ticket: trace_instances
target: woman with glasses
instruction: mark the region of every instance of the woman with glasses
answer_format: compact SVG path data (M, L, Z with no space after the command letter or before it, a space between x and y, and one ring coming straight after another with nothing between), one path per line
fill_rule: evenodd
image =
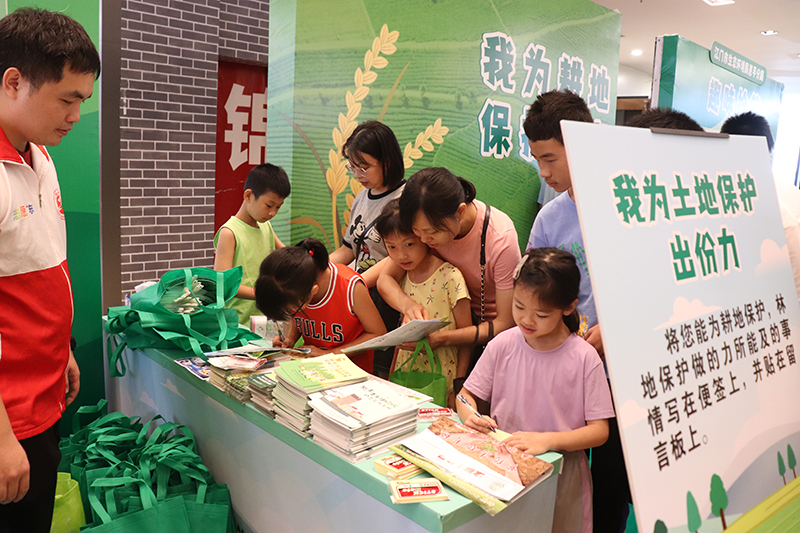
M351 265L356 272L362 274L369 287L375 286L379 272L369 273L368 270L388 255L380 236L374 228L374 222L387 202L400 196L405 183L403 157L397 139L389 127L377 121L370 121L359 124L342 147L342 156L348 159L347 169L365 189L357 195L352 204L349 224L343 239L343 245L331 253L330 262Z
M399 324L399 314L382 300L375 286L381 267L372 268L388 255L381 237L373 224L388 202L399 197L405 185L403 156L397 140L392 130L381 122L368 121L358 125L342 147L342 156L348 159L347 167L354 177L365 189L358 194L352 203L349 224L343 238L343 245L331 253L330 262L349 265L361 275L370 290L370 294L388 330L393 329ZM376 353L375 369L378 376L387 377L393 350L381 350Z
M386 333L386 329L361 277L349 267L329 262L328 253L323 243L308 237L295 246L281 248L267 256L261 265L259 276L255 284L255 302L260 311L271 320L287 321L282 341L277 335L273 340L273 346L293 347L302 334L305 348L311 349L311 355L320 355L356 345ZM367 372L373 373L373 351L349 354L354 363Z

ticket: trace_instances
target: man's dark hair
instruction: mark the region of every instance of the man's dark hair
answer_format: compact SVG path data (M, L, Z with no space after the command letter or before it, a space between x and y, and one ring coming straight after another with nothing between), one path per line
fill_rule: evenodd
M554 139L563 145L563 140L560 125L560 120L566 120L582 122L594 122L591 113L583 99L574 92L567 90L560 91L554 90L539 95L530 107L523 125L525 133L529 140L533 142Z
M753 112L749 111L740 114L732 116L725 120L721 128L721 133L740 135L762 136L766 137L769 151L773 152L774 142L767 120L762 116Z
M93 73L98 78L100 71L100 58L97 50L83 27L73 19L61 13L31 8L20 8L0 20L0 77L10 68L16 67L25 79L29 81L34 89L39 89L44 83L61 81L65 67L78 74Z
M698 131L703 133L704 130L696 121L683 112L667 108L653 108L631 119L627 125L631 127L646 128L659 128L679 130Z
M268 163L264 163L253 168L249 173L245 181L244 190L250 189L256 199L269 192L273 192L278 197L284 199L288 197L291 191L291 185L287 174L281 167Z

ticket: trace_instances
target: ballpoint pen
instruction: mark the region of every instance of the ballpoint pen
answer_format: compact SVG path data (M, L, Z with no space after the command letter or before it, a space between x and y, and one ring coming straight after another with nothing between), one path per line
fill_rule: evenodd
M470 411L478 417L484 420L484 418L468 401L463 395L459 394L456 397L459 401L468 407ZM498 431L489 424L489 429L493 432Z

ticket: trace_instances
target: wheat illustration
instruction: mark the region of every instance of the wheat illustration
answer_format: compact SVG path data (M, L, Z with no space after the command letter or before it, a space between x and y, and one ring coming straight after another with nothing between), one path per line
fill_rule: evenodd
M420 159L423 155L422 150L430 152L434 150L433 143L440 144L443 142L443 136L448 133L449 128L442 126L442 120L440 118L435 121L433 125L428 126L425 131L418 134L413 145L409 142L405 147L403 155L404 157L404 168L409 169L413 164L413 160Z
M393 43L399 38L399 31L389 32L388 27L385 23L381 28L380 35L373 40L372 48L365 53L363 72L360 67L356 69L354 78L355 84L355 90L346 92L347 113L339 113L338 128L334 128L332 134L335 149L329 151L329 161L330 165L326 170L326 181L331 192L335 248L339 246L340 232L335 230L339 227L338 218L338 212L336 204L337 195L343 192L348 183L345 161L341 156L341 151L343 144L357 126L357 118L361 110L361 101L369 94L369 87L377 78L377 73L372 69L382 69L388 65L387 59L380 54L391 55L397 50Z
M281 113L282 117L290 124L303 139L309 147L321 168L331 195L334 248L338 248L350 222L352 204L355 198L365 188L356 179L347 175L346 161L341 155L342 146L358 125L358 119L362 106L360 102L368 96L371 84L378 78L374 69L384 69L388 64L388 60L382 55L391 55L397 50L395 43L400 35L398 31L389 31L388 26L384 23L378 36L373 40L372 47L366 51L364 58L364 66L356 69L354 77L355 87L353 91L347 91L345 98L347 112L339 114L337 127L332 130L333 149L329 150L329 165L327 169L311 141L297 124ZM433 144L441 144L449 129L441 125L442 121L441 117L417 136L414 144L408 142L404 151L404 168L408 168L424 155L423 150L429 152L434 150ZM410 61L401 71L389 93L377 120L382 121L391 100L403 76L410 64ZM346 208L343 213L344 225L339 227L337 200L338 195L349 185L351 193L345 195ZM299 217L289 222L299 224L309 224L320 230L327 240L327 234L320 223L308 217Z

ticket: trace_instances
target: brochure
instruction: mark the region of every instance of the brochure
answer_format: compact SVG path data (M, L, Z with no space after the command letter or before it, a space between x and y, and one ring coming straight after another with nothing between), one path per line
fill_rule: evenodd
M432 320L413 320L381 336L377 337L365 342L342 350L343 353L353 353L380 348L397 346L405 342L416 342L426 337L431 333L451 323L452 322L442 319L434 319Z
M554 467L550 464L510 446L506 446L492 437L471 429L448 418L442 417L435 422L427 429L389 449L425 470L476 503L491 515L495 515L547 477Z

